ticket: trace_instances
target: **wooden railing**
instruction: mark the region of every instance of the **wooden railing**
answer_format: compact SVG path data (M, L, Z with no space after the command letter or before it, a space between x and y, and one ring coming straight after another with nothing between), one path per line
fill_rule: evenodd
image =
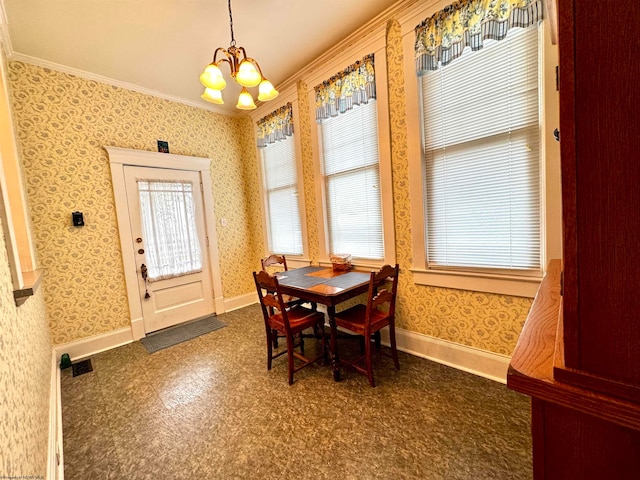
M564 406L608 421L622 426L640 430L640 410L637 404L622 399L558 381L554 376L554 369L564 369L562 322L562 304L561 287L562 265L560 260L552 260L549 264L547 273L539 288L513 354L507 377L507 384L509 388L532 397Z

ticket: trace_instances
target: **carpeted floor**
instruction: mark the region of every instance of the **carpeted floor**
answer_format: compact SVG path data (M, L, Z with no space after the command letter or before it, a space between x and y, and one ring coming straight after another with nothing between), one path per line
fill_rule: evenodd
M70 368L62 372L62 390L65 480L137 479L405 479L425 479L506 480L531 478L530 404L528 398L508 390L506 386L401 352L399 372L394 369L391 360L383 356L375 365L377 388L370 388L364 376L344 370L342 382L334 383L329 367L315 364L295 374L293 386L287 386L286 356L275 360L273 369L267 372L264 326L258 305L218 316L228 327L149 355L139 341L92 357L93 371L73 378ZM357 347L357 341L341 341L342 352ZM308 340L311 349L315 340Z

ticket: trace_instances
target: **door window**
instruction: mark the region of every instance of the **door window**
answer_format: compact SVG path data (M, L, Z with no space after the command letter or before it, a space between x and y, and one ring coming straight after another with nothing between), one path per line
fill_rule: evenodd
M191 181L137 180L138 186L143 234L144 235L148 273L148 281L172 278L202 271L202 259L194 212L193 185Z

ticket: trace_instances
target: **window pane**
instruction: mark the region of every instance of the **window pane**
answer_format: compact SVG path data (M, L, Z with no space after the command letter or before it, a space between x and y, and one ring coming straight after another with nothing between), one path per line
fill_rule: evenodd
M149 281L171 278L201 271L202 265L200 245L196 227L193 194L193 186L191 182L176 182L160 180L138 180L138 185L143 233L145 240L145 257L147 261Z
M383 255L381 211L378 167L376 165L363 170L357 170L327 177L327 189L329 209L328 216L331 253L347 253L359 258L383 259Z
M269 246L270 251L282 254L294 254L299 255L303 254L302 236L297 187L297 174L295 158L295 145L293 136L289 136L283 140L273 143L262 149L263 168L266 194Z
M357 258L374 259L384 259L384 249L382 223L381 198L379 179L379 163L376 102L372 100L367 104L362 104L342 114L324 121L320 126L322 142L330 249L330 253L348 253Z
M505 40L493 42L478 52L467 51L463 56L449 65L422 77L422 88L425 156L425 199L427 258L430 267L467 267L488 269L540 271L541 267L541 185L538 90L538 33L536 28L511 30Z

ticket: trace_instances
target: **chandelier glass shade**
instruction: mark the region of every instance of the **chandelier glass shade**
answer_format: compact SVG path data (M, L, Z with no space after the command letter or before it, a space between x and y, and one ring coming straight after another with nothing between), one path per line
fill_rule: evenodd
M229 10L231 37L231 43L227 49L220 47L215 50L212 62L206 66L200 77L200 82L205 86L205 90L201 97L205 100L215 104L224 104L221 91L227 86L220 67L220 63L228 63L230 70L230 75L242 88L236 107L243 110L250 110L256 108L253 98L247 87L258 87L258 101L267 101L275 99L279 94L270 81L265 78L257 61L252 58L248 57L244 48L236 46L233 30L233 23L231 9L231 0L228 1Z

